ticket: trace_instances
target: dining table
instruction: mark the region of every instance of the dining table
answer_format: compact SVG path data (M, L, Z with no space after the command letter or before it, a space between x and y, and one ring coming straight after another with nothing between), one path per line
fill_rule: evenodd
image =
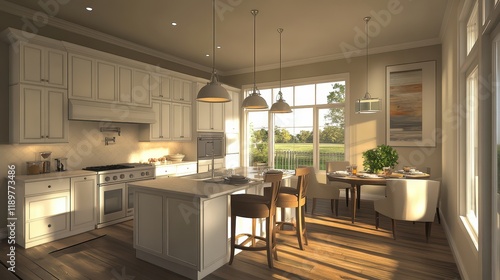
M386 185L387 182L386 179L427 179L431 175L424 173L414 175L408 174L397 174L386 176L379 176L371 174L345 175L342 174L328 173L326 178L331 182L339 182L346 183L351 185L350 191L351 195L351 201L350 205L351 211L351 222L354 223L356 215L356 209L359 209L360 205L360 193L362 185Z

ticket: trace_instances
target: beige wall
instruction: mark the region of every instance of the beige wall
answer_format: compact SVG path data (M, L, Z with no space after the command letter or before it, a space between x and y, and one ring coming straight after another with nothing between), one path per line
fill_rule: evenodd
M366 90L365 81L365 57L357 57L349 60L345 59L318 63L308 65L284 68L282 70L282 77L284 81L309 77L313 77L344 73L349 73L350 85L348 92L349 115L350 161L362 165L362 152L378 145L386 143L386 112L385 107L380 113L363 115L354 113L354 100L363 97ZM386 97L385 90L386 66L434 60L436 64L436 116L441 116L441 81L440 77L441 69L441 45L417 48L394 52L371 55L369 57L369 91L372 97L380 97L385 105ZM408 165L415 166L425 171L429 166L433 178L439 179L441 175L441 145L438 138L436 147L427 147L423 148L413 147L396 147L400 157L399 166ZM224 82L237 87L253 83L253 73L224 77ZM279 81L279 71L275 70L256 72L256 84ZM440 117L436 117L436 128L440 130L441 124Z

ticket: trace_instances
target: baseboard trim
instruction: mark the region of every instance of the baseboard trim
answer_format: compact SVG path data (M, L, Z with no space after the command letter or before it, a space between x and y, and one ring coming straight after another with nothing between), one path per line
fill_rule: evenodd
M449 244L451 250L459 271L462 279L470 279L468 276L467 271L464 270L463 260L462 259L457 248L456 243L451 234L448 226L446 222L446 219L441 210L441 208L439 208L439 216L440 214L441 225L443 228Z

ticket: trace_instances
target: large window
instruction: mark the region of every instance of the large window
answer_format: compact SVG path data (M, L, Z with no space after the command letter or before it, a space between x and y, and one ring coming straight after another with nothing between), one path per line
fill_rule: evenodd
M302 165L313 166L321 170L325 169L325 162L342 160L346 159L345 107L346 101L347 75L331 77L326 81L316 81L296 83L291 82L281 89L284 98L291 107L293 112L286 114L272 114L265 110L246 110L246 142L248 154L246 164L250 166L265 164L277 169L286 169L290 170ZM279 88L271 86L260 89L260 94L267 101L269 106L277 99ZM251 89L244 91L249 95Z
M479 33L478 20L478 5L477 1L473 1L466 6L463 14L466 15L461 21L462 26L460 35L465 39L460 46L463 57L460 62L461 68L461 76L463 77L462 92L462 104L465 108L462 118L463 125L462 130L461 148L464 152L461 159L462 163L461 168L462 172L460 198L460 211L461 217L476 247L478 247L479 225L479 185L481 181L479 166L479 157L480 153L479 148L480 135L479 126L479 108L480 104L479 93L479 75L478 64L479 58L477 42Z

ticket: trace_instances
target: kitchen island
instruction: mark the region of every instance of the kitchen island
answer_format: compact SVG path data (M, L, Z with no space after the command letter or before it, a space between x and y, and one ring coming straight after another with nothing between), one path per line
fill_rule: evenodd
M229 259L229 243L230 237L228 233L229 211L229 195L236 193L261 193L263 185L260 181L251 181L246 184L235 185L225 184L223 180L198 180L190 178L176 177L170 177L130 183L128 187L134 190L134 247L136 251L136 257L193 279L201 279L227 263Z

